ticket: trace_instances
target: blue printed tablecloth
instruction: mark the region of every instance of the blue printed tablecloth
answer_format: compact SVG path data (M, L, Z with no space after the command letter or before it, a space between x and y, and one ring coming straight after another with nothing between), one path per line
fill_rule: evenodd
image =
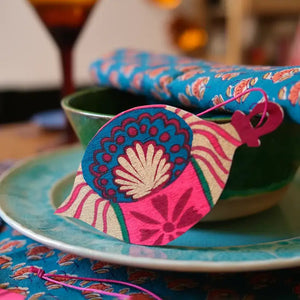
M42 268L48 273L65 274L97 278L105 278L119 280L137 284L157 294L163 299L205 299L209 300L228 299L300 299L300 268L240 273L181 273L149 270L116 265L101 261L97 261L62 252L58 250L52 249L22 235L6 224L1 228L0 239L0 288L23 294L28 300L57 299L113 299L109 297L90 292L83 292L63 287L59 285L44 281L30 271L30 265ZM107 291L118 292L132 295L136 299L152 299L151 297L140 292L120 285L68 279L65 282L83 287L98 288Z

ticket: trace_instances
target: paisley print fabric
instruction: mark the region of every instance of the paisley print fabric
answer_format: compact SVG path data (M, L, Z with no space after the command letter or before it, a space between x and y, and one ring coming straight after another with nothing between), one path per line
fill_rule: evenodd
M98 84L149 96L150 103L161 102L178 106L192 107L197 111L201 111L224 101L252 87L261 87L267 92L270 101L280 104L293 121L300 123L300 66L273 67L269 66L259 66L225 65L192 58L155 54L127 49L120 49L92 63L90 70L93 77ZM248 114L255 104L261 100L261 95L252 92L235 101L227 104L221 109L230 112L240 110Z
M150 290L165 300L181 299L194 300L235 299L277 299L294 300L299 299L300 293L299 277L300 273L300 268L255 272L221 274L217 273L188 273L157 271L122 266L84 258L47 247L32 240L22 235L5 224L0 231L0 288L5 290L23 295L28 300L45 300L78 299L109 300L114 298L107 296L101 296L94 292L78 291L49 282L44 281L30 271L31 266L43 268L47 273L76 275L85 277L115 279L136 284ZM137 300L152 300L150 296L130 288L115 284L101 283L71 279L65 279L66 283L82 287L86 287L121 293L128 295Z

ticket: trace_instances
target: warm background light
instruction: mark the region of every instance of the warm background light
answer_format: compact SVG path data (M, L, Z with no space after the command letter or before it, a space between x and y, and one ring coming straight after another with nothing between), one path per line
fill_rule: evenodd
M201 55L205 49L205 47L208 43L208 32L202 24L197 21L189 19L183 15L175 15L171 20L169 26L169 30L170 38L172 42L176 47L181 52L188 54L188 55L197 56Z
M150 0L159 6L160 7L166 9L174 9L180 5L182 1L183 0Z
M177 43L179 48L184 51L192 51L202 47L206 45L208 38L207 32L203 29L199 28L190 28L185 30L178 36L178 38Z

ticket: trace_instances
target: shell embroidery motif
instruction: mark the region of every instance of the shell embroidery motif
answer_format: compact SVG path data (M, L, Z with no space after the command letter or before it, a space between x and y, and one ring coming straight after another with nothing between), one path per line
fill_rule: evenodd
M126 155L122 155L118 157L119 166L115 168L115 183L120 186L119 190L126 193L127 196L131 196L135 200L147 195L160 186L167 182L170 178L170 171L172 167L172 163L168 161L168 155L164 151L162 147L157 149L151 142L146 146L144 151L142 143L137 142L135 146L127 148Z

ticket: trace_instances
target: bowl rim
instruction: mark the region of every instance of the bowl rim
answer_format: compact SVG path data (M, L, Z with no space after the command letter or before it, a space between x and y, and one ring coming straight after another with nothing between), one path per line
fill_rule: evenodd
M112 114L98 113L82 109L78 109L71 106L70 103L72 99L92 93L96 93L108 91L112 90L116 90L115 89L108 87L90 87L73 93L62 98L61 103L61 105L64 111L67 111L94 118L101 118L109 120L116 116ZM211 116L207 116L201 117L204 119L208 121L229 122L230 122L231 118L232 115L215 115L213 116L209 115ZM186 108L182 108L184 111L184 109L188 109L188 107ZM166 103L162 104L168 105L170 105ZM122 92L122 89L118 91Z
M104 87L103 87L91 87L93 88L89 88L81 90L66 96L62 98L61 103L62 108L66 111L69 111L83 115L95 118L100 118L98 117L110 119L114 117L115 115L92 112L87 110L82 109L78 109L71 106L70 103L72 99L92 93L108 91L112 89Z

